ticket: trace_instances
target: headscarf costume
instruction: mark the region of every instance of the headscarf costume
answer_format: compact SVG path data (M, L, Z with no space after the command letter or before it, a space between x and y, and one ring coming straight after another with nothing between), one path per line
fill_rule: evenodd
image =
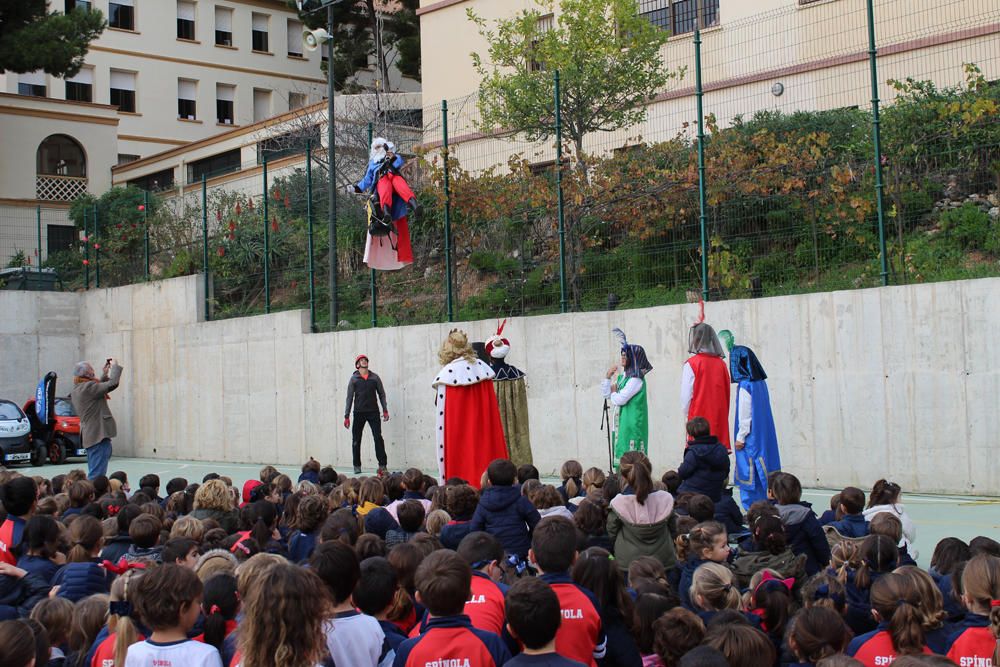
M380 137L373 140L370 152L370 158L364 178L356 184L357 191L368 192L375 187L381 205L391 205L391 216L396 228L396 232L387 236L373 238L371 234L367 234L364 261L371 269L382 270L397 270L413 262L413 256L407 217L407 202L415 196L406 181L398 172L404 164L403 158L397 154L391 165L384 163L388 150L395 151L395 145L386 139Z
M483 349L487 362L495 373L494 385L507 446L509 459L517 465L531 464L533 460L530 441L528 409L525 373L505 361L510 349L510 340L501 336L507 321L506 319L499 324L495 334L487 339Z
M735 452L734 483L740 490L743 507L748 508L754 501L767 499L767 474L781 469L780 458L775 426L766 381L767 375L753 351L745 346L738 345L731 348L730 363L732 382L738 384L734 428L738 438L743 435L744 448ZM744 435L741 426L749 426L749 432Z
M731 446L729 427L730 381L723 348L713 328L700 320L689 331L688 351L692 355L685 363L681 392L682 398L682 405L685 409L685 418L688 422L695 417L702 417L708 420L711 433L729 450Z
M507 450L493 380L495 374L488 364L477 358L464 332L454 329L443 343L438 355L443 367L432 384L435 390L437 462L441 482L451 477L461 477L479 489L481 477L490 462L499 458L507 458Z
M625 452L635 450L645 454L648 450L648 407L645 376L653 369L643 347L628 343L626 336L621 329L612 329L621 343L621 352L626 358L625 368L616 378L612 388L612 381L606 378L602 383L602 394L618 407L615 423L614 453L613 458L616 465Z

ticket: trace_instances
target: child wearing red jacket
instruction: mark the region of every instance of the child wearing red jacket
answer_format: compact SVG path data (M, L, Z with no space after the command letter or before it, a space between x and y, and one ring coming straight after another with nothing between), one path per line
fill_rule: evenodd
M473 667L499 667L510 660L511 654L499 636L473 627L468 617L463 612L471 591L472 570L457 553L439 549L425 558L418 568L415 577L417 601L426 607L428 615L420 635L402 642L397 649L393 667L422 667L428 664L467 664Z
M1000 628L1000 559L981 553L967 562L962 577L963 601L969 612L957 626L948 641L947 657L958 665L976 667L1000 664L1000 650L998 646L998 632Z
M888 573L872 584L870 595L872 614L878 624L875 631L855 637L849 645L846 654L855 658L867 667L878 667L891 664L899 655L916 655L933 653L926 645L920 610L920 592L912 581L900 574Z

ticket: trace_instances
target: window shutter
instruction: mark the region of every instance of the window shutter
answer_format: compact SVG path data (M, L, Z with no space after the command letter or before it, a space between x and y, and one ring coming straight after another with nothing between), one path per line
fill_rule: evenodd
M268 32L268 16L266 15L254 13L252 16L252 29L255 31Z
M234 101L235 93L235 85L217 84L217 90L216 99L222 101Z
M177 5L177 18L179 19L193 21L195 20L195 4L192 2L182 0L178 0Z
M196 81L178 79L178 98L186 100L196 100Z
M110 74L110 87L115 89L133 91L135 90L135 73L129 72L124 72L112 70Z
M215 29L222 32L232 32L232 10L225 8L215 7Z

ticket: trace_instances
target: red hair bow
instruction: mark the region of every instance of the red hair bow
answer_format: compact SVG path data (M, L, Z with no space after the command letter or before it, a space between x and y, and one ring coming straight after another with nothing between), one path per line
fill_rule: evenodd
M116 564L108 560L103 560L101 566L108 571L120 576L131 569L146 569L146 563L136 562L127 562L124 557Z
M108 505L106 509L109 517L116 516L120 511L122 507L115 505Z
M770 572L765 570L763 574L760 582L755 589L755 593L763 585L769 582L776 582L786 587L790 591L792 590L795 583L795 578L791 577L783 579L775 576Z
M990 601L990 606L991 608L1000 607L1000 600L994 599Z

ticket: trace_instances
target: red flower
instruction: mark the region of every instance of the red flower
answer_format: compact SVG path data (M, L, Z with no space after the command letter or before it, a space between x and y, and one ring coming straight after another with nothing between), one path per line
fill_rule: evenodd
M290 197L286 194L286 195L284 199L284 206L287 210L290 206Z
M281 198L281 193L279 189L275 189L273 195L275 201L280 201L282 197Z
M254 209L253 200L251 197L249 200L248 198L248 210L251 211Z
M94 246L94 248L98 250L100 249L100 245L99 243L95 243Z
M116 229L120 229L122 228L122 224L118 223L120 224L116 224Z
M235 240L235 234L231 233L227 237L229 241L231 241Z
M145 210L145 206L144 204L140 204L137 208L140 212Z
M236 226L235 222L231 221L230 222L227 228L231 231L234 231L236 227Z
M217 250L217 253L220 258L225 256L225 248L221 246L219 246Z
M238 215L242 214L241 213L241 207L239 202L237 202L235 209L235 213Z
M82 264L86 266L87 265L89 265L89 260L85 259L83 261L82 259Z
M296 289L297 287L297 281L293 280L291 283L291 287L292 289Z
M273 232L277 233L279 229L279 224L276 217L272 218L271 228Z
M121 236L121 240L124 241L127 239L127 235L126 234L122 234Z
M222 218L222 214L221 210L217 210L216 217L217 217L217 221L221 222Z

